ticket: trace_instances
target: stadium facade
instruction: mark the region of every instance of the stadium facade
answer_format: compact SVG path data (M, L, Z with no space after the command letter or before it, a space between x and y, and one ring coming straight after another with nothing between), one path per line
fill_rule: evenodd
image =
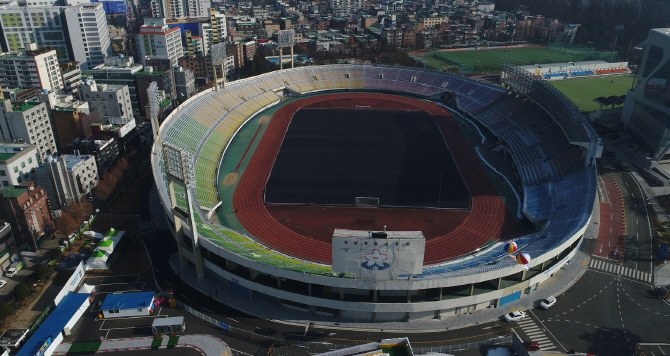
M256 77L228 83L225 90L202 92L182 104L158 127L154 121L156 140L152 157L153 173L166 214L173 223L173 233L178 245L181 266L194 265L198 279L211 278L222 282L222 287L246 297L270 302L311 313L361 321L406 321L421 318L441 318L485 308L502 306L519 298L521 294L537 288L569 261L579 247L596 199L595 159L603 151L598 137L572 103L555 89L522 69L506 65L503 77L504 87L481 83L445 73L413 68L353 65L304 67L272 72ZM537 226L534 231L514 239L520 249L533 256L527 270L503 252L502 241L473 251L458 258L422 266L419 273L379 278L373 273L358 276L333 270L331 265L298 258L263 245L258 239L213 222L212 215L221 204L217 186L217 170L229 143L245 123L258 113L280 103L285 97L344 92L381 92L424 98L449 107L497 136L512 159L521 181L522 214Z
M622 122L649 148L651 161L661 160L670 151L670 86L668 82L670 78L670 28L650 29L646 42L645 49L634 87L627 94L621 118Z

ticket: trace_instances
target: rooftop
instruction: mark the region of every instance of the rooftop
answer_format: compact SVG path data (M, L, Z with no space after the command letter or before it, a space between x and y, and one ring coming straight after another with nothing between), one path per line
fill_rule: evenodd
M108 294L99 310L126 309L134 309L146 307L150 305L155 295L155 292L140 292L136 293Z
M17 153L0 153L0 161L5 161L9 159L15 155Z
M41 104L43 104L40 102L25 102L20 106L12 106L13 113L14 112L23 112Z
M27 192L26 187L16 186L8 186L2 191L2 195L7 198L16 198Z
M51 314L46 318L42 324L15 355L20 356L36 355L38 350L47 343L51 344L53 335L57 335L62 332L64 328L77 313L85 302L87 301L90 295L85 293L69 293L63 298Z

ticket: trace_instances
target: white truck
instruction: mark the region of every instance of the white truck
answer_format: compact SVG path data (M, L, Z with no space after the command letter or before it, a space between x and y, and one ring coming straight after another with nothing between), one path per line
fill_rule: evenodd
M18 261L20 262L15 262L10 265L7 269L5 273L7 277L14 277L18 271L22 269L24 266L24 261Z

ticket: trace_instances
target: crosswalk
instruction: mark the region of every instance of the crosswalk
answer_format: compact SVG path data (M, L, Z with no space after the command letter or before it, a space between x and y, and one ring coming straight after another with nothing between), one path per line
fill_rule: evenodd
M623 276L630 278L635 279L641 280L647 282L652 282L652 276L650 273L626 267L620 266L620 264L614 261L607 261L593 258L590 262L589 267L593 269L600 270L605 272Z
M546 335L542 329L537 325L535 321L529 318L526 318L516 322L526 336L525 341L533 341L538 343L543 351L556 349L556 347L550 340Z
M140 222L140 227L142 232L146 232L153 231L154 227L153 222L152 220L145 220Z

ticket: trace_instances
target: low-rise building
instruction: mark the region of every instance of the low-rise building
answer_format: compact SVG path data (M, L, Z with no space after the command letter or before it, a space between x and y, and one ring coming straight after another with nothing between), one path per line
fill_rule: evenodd
M174 68L175 83L176 93L176 97L179 102L183 102L195 94L196 90L195 85L195 78L193 72L180 66Z
M4 222L0 227L0 270L4 273L12 262L12 255L14 255L17 250L17 245L13 235L11 226L8 222Z
M16 243L20 246L27 243L35 251L37 247L35 241L45 234L51 233L52 229L52 224L51 215L47 203L47 192L33 181L28 181L17 185L6 187L0 195L0 215L8 221L11 225Z
M47 191L51 201L52 209L58 210L73 203L79 202L85 196L90 193L97 183L99 178L95 157L92 155L61 155L56 157L49 155L41 166L35 170L36 174L37 182Z
M87 101L92 109L97 109L101 122L108 123L110 117L125 117L134 118L129 89L127 85L108 84L102 83L98 84L95 80L87 80L81 87L81 93L82 99Z
M100 310L104 318L128 317L135 316L147 316L153 314L154 304L153 304L155 293L153 292L139 292L135 293L130 293L108 294L102 304Z
M28 180L34 180L35 176L34 169L38 167L40 161L38 151L36 146L32 144L20 143L2 143L0 146L0 188L16 185Z

